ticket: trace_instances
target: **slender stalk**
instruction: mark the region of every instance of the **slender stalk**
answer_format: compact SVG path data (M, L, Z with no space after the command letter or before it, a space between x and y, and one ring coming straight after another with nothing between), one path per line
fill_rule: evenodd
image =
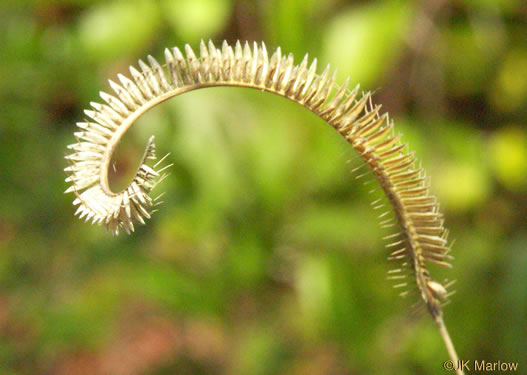
M460 362L455 348L448 331L444 322L442 314L439 314L434 317L434 319L439 329L442 338L451 360L453 363L457 375L464 375L464 372Z
M150 218L155 204L149 193L165 175L162 168L146 166L145 159L155 159L155 145L151 136L136 175L130 185L120 192L113 192L109 186L108 177L112 155L125 132L149 109L173 97L193 90L210 87L227 86L252 88L282 96L297 103L313 112L338 131L358 153L375 176L393 209L394 217L382 222L383 227L399 222L399 238L386 246L392 250L389 258L400 262L398 268L391 270L391 278L398 281L412 274L423 301L434 318L457 374L465 375L442 317L442 301L448 297L447 286L433 280L427 268L428 262L451 268L447 233L437 200L430 192L426 174L394 128L387 114L380 114L380 106L372 104L372 93L368 92L359 97L359 86L348 90L349 78L343 86L335 85L336 73L330 74L329 65L321 74L317 74L317 60L313 59L308 68L308 55L296 66L292 54L284 56L279 48L269 57L265 45L236 43L233 48L225 41L219 49L211 42L207 44L201 41L199 58L189 45L185 46L186 57L177 47L165 50L166 64L162 65L152 57L148 56L149 64L139 61L142 72L130 66L131 79L119 74L120 84L109 81L116 96L100 92L101 99L107 104L93 103L85 113L90 119L77 123L81 131L75 132L78 142L67 147L75 151L65 157L71 163L65 170L72 185L65 192L75 192L76 198L72 204L79 206L75 214L94 223L103 224L116 235L122 229L129 233L134 232L134 222L145 223L145 218ZM384 217L392 211L388 210L379 217ZM407 286L405 282L397 286Z

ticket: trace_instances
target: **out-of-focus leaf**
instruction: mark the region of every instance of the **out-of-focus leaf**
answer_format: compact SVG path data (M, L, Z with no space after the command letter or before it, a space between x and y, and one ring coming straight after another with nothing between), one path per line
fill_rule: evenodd
M233 359L233 365L234 369L233 373L240 374L247 374L264 375L277 373L276 365L276 361L280 343L276 339L275 332L267 327L257 326L248 330L238 345L237 352Z
M330 265L327 258L319 256L304 257L298 267L296 277L296 286L300 305L303 317L305 319L308 330L317 333L327 320L332 300L332 279Z
M527 103L527 51L524 49L516 49L510 51L505 58L498 74L492 90L490 93L490 98L499 109L506 111L516 110Z
M468 7L472 8L473 10L482 11L488 12L492 14L496 14L500 12L507 13L511 13L521 7L521 1L511 0L458 0L458 2L463 4Z
M133 0L127 1L117 0L109 2L98 4L84 13L79 25L79 39L88 54L98 60L106 60L136 52L145 46L155 34L161 24L160 19L160 12L158 6L155 2L147 0Z
M339 248L352 253L368 251L374 248L382 246L381 241L378 236L378 223L372 210L367 202L364 204L352 204L325 205L306 207L301 211L297 213L297 218L288 228L289 235L293 237L295 241L301 244L316 244L324 248Z
M500 182L512 190L520 190L527 186L527 135L525 131L517 127L510 127L494 133L489 140L489 157L491 166L496 176Z
M201 39L207 40L215 35L225 24L228 20L231 4L231 0L163 0L161 4L166 22L170 25L180 38L186 42L193 44L197 42Z
M459 162L451 162L441 166L434 174L434 185L438 195L439 199L449 210L462 212L473 207L482 202L488 197L490 190L489 177L485 170L474 164Z
M404 36L408 29L412 10L409 2L388 1L374 3L358 8L351 8L335 17L328 26L324 44L324 60L332 63L333 67L338 67L340 77L350 76L352 84L360 82L364 87L369 87L379 81L400 53L404 45Z
M501 29L497 27L483 26L476 28L472 25L468 23L459 23L448 28L441 35L441 54L446 72L445 77L448 83L451 87L450 91L455 95L471 95L485 89L489 83L488 79L491 75L492 68L497 58L504 47L504 42Z

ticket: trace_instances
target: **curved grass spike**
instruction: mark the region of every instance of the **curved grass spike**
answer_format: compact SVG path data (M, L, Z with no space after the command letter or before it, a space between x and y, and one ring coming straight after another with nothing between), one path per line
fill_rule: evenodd
M380 105L373 106L371 92L359 94L359 86L348 89L349 79L341 87L335 86L335 75L327 66L321 74L317 74L317 59L309 60L307 54L299 65L295 65L292 54L284 56L279 48L269 57L264 44L250 46L247 42L243 45L238 41L233 47L226 42L219 49L211 42L201 42L199 58L187 44L183 54L177 47L164 50L166 64L161 65L152 57L148 55L148 64L139 60L140 71L130 66L131 79L119 74L119 83L108 81L115 94L99 93L104 104L91 103L92 109L84 111L88 119L78 123L77 143L68 146L74 152L66 157L70 165L65 169L71 186L65 191L75 193L74 205L78 205L76 215L96 223L103 224L116 235L123 229L129 233L134 230L134 222L144 223L150 217L156 202L148 194L166 175L159 162L151 167L146 162L155 158L154 138L150 139L135 177L127 188L117 193L109 189L108 174L112 155L122 136L140 116L159 103L186 92L207 87L228 86L252 88L286 97L310 110L336 129L354 148L375 177L392 206L393 218L381 222L386 226L398 225L400 231L394 235L395 241L387 246L392 249L390 258L400 263L390 274L390 278L402 281L394 287L406 287L410 284L416 284L420 297L438 325L451 359L456 363L458 358L443 321L442 307L449 297L447 290L451 283L443 285L430 277L427 262L449 267L450 249L447 245L447 234L436 198L430 193L426 174L399 135L394 133L394 125L387 114L380 114Z

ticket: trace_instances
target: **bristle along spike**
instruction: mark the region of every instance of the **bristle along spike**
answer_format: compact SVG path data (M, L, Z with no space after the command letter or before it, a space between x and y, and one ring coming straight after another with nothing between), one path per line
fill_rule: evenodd
M144 224L160 200L151 198L150 193L167 175L166 171L172 164L160 168L168 155L155 163L155 146L151 137L132 183L120 193L113 193L108 184L108 171L112 166L112 155L122 137L137 118L153 107L170 98L200 88L218 86L247 87L283 96L309 109L334 127L349 143L363 163L353 173L365 168L357 178L369 175L369 179L363 184L373 184L384 192L385 200L377 200L371 205L377 210L390 203L390 208L380 215L382 228L398 226L396 234L387 238L396 240L387 247L396 248L390 258L401 262L414 278L421 299L437 321L441 316L441 296L446 295L440 285L432 280L427 267L428 263L449 267L451 244L447 242L448 232L444 227L444 220L435 197L430 193L429 180L419 162L399 134L395 135L394 124L388 115L381 113L381 106L373 104L373 92L359 93L359 86L349 90L349 79L340 87L335 85L336 71L331 72L329 65L317 75L317 60L313 59L308 69L308 55L296 66L292 54L283 54L279 46L269 59L265 43L260 45L237 42L232 46L225 41L219 49L211 42L200 41L198 58L188 44L184 47L185 57L177 47L164 50L166 66L161 66L153 56L147 56L148 63L138 60L139 69L130 66L131 79L121 74L116 75L120 84L109 81L116 96L99 93L106 104L92 103L92 108L84 113L93 120L78 122L77 142L70 146L72 153L65 156L68 163L66 180L70 185L66 191L75 193L76 215L102 225L115 234L134 231L134 223Z

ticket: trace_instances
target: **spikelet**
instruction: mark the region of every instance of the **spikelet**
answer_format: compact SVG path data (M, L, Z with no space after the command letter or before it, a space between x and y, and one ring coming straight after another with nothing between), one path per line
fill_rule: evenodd
M400 231L391 237L392 241L388 246L391 252L390 258L399 264L388 276L397 281L395 287L404 289L400 295L407 295L410 284L416 284L421 298L434 317L440 316L442 304L448 295L447 288L431 278L427 267L428 263L451 267L447 235L436 198L430 194L427 176L399 134L395 134L393 121L385 114L380 114L380 106L373 106L371 92L359 94L359 86L349 89L349 79L340 87L335 84L335 74L328 65L321 74L317 74L317 59L309 63L308 55L296 66L292 54L284 55L279 47L269 58L265 45L242 43L238 41L232 46L225 41L219 49L212 42L200 44L199 58L188 44L182 53L177 47L163 51L166 63L162 65L150 55L147 59L148 63L139 60L139 69L130 66L130 78L120 74L117 76L119 83L108 81L115 95L99 93L104 104L92 103L92 109L86 111L89 120L76 124L81 130L75 134L79 142L69 146L74 152L66 157L70 164L66 169L71 186L66 192L75 192L74 205L79 205L76 214L95 223L103 224L116 235L122 229L129 233L134 230L134 223L150 218L155 201L148 194L164 176L165 168L157 169L159 163L150 168L145 161L155 158L153 137L148 143L143 159L135 177L129 187L118 193L111 192L108 182L108 170L113 152L122 136L138 117L164 100L195 89L214 86L229 86L253 88L283 96L307 108L333 126L353 147L378 182L392 207L381 215L383 226L398 226Z

